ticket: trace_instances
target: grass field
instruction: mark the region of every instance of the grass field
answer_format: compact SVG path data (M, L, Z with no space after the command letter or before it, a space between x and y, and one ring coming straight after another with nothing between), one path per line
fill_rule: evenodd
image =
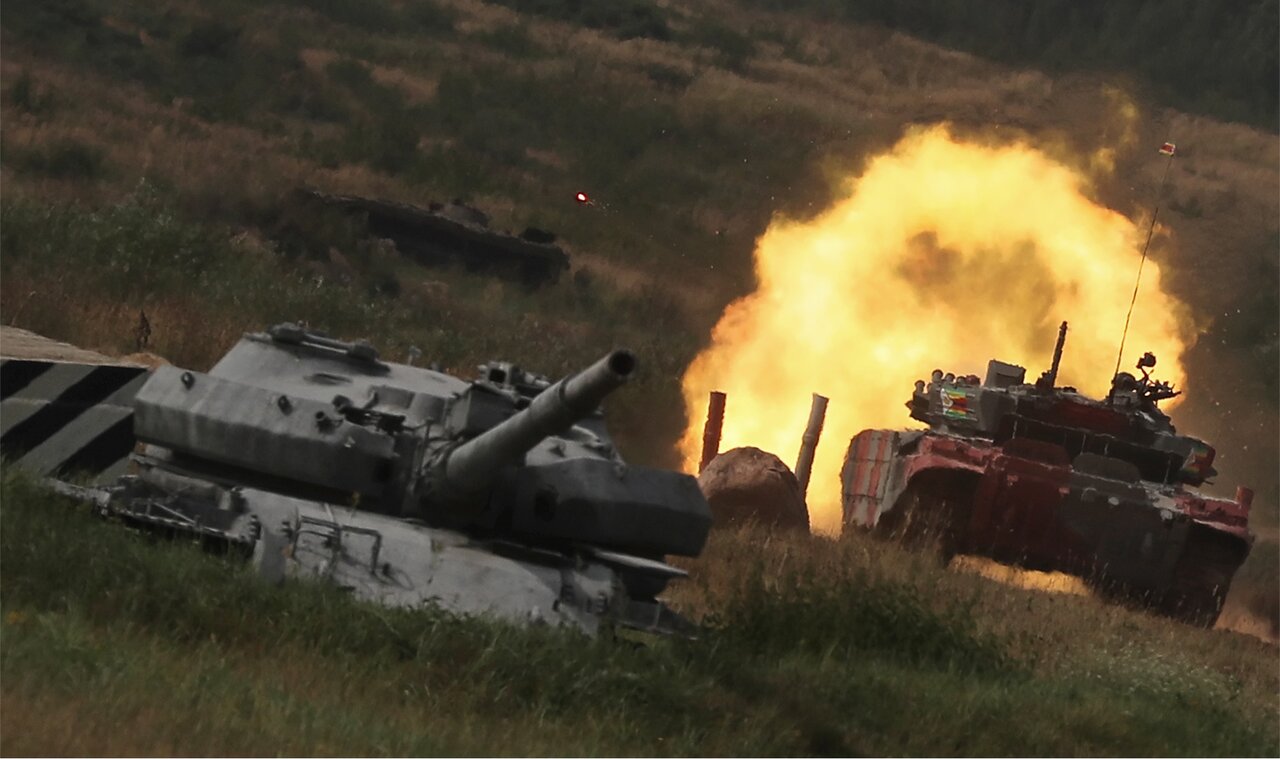
M395 611L356 602L336 591L303 583L276 589L259 582L244 567L185 545L154 542L103 522L19 476L4 476L0 520L0 704L5 720L0 746L4 754L349 754L994 755L1274 755L1280 744L1280 682L1275 647L1236 633L1198 630L1077 596L1018 589L940 567L934 558L855 538L838 541L753 531L718 532L671 601L704 625L699 640L585 639L563 630L514 628L427 611Z

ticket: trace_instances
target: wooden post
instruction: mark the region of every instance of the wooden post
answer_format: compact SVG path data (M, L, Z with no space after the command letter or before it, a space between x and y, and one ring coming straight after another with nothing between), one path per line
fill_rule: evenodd
M726 393L718 391L711 391L709 398L707 417L704 429L702 453L699 468L699 474L718 455L719 451L726 400Z
M823 427L828 399L814 392L808 423L802 439L795 469L795 474L799 483L802 494L806 493L816 449Z

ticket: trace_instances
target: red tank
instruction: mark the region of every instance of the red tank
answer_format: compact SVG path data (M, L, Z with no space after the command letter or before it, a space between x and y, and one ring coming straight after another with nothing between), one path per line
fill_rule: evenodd
M843 526L916 544L930 543L948 556L955 553L977 554L1030 569L1063 571L1082 576L1106 594L1139 601L1169 616L1208 627L1216 622L1232 578L1253 544L1247 521L1253 492L1241 486L1233 500L1204 495L1192 490L1213 475L1214 449L1199 439L1179 434L1157 403L1178 394L1169 384L1149 378L1156 359L1149 352L1137 364L1143 378L1117 373L1107 399L1094 400L1055 382L1067 329L1063 323L1051 369L1032 384L1026 384L1024 368L991 360L985 380L934 372L930 382L918 381L908 406L911 417L929 425L924 431L866 430L853 437L842 470Z

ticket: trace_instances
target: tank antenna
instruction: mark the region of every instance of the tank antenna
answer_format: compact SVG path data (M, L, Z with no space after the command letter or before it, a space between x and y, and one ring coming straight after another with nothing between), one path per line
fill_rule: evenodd
M1157 190L1156 201L1138 269L1130 305L1127 314L1118 352L1113 378L1118 375L1128 328L1138 292L1143 266L1145 262L1152 237L1159 209L1159 203L1171 164L1177 148L1173 143L1165 141L1159 150L1160 153L1168 157L1161 181Z

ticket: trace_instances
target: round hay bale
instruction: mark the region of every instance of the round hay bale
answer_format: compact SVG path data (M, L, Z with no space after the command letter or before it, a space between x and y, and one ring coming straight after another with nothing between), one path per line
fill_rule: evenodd
M809 529L808 510L795 475L777 456L753 447L742 447L723 452L711 461L698 477L699 485L710 506L714 525L721 526L751 521L782 528Z

